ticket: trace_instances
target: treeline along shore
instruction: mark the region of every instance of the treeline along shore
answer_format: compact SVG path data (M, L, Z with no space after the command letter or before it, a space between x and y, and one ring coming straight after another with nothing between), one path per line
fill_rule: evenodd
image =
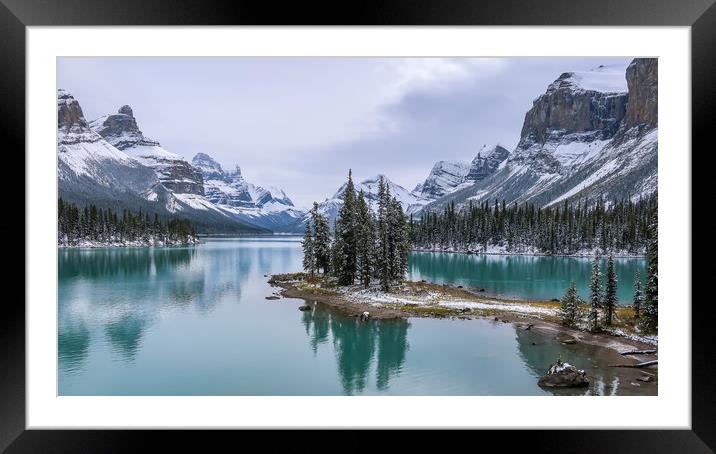
M147 246L167 246L195 244L199 242L196 232L190 221L183 219L160 219L156 213L152 219L148 213L136 212L125 209L120 213L107 208L99 208L91 203L81 208L60 198L58 202L58 247L108 247Z
M657 207L657 194L636 201L618 200L607 203L602 199L592 201L586 200L576 203L565 202L556 206L540 207L527 203L523 204L499 202L470 203L462 209L457 209L454 203L449 203L442 213L426 212L417 221L411 218L410 235L411 244L414 250L427 251L478 253L590 256L596 251L615 256L646 256L649 234L649 226Z
M378 206L375 212L368 209L363 192L355 193L350 171L345 192L345 202L337 216L332 233L327 220L314 205L303 239L303 272L271 275L268 282L280 288L279 295L324 303L358 317L367 318L448 317L468 318L493 317L495 321L516 322L530 330L535 325L602 345L641 348L656 345L658 326L658 225L656 196L633 203L626 201L605 206L600 200L593 208L583 205L543 210L528 206L480 205L459 212L451 205L442 216L430 213L417 223L406 216L381 178L378 187ZM617 250L644 251L648 260L646 287L642 290L640 277L636 275L633 304L629 306L618 306L616 297L618 284L612 258L609 254L605 275L599 268L600 256L594 258L589 300L578 298L574 282L569 286L560 300L540 301L517 301L488 296L485 290L430 283L405 281L408 255L415 242L464 244L491 241L496 238L506 239L514 244L525 244L532 240L537 248L557 251L574 250L593 247Z

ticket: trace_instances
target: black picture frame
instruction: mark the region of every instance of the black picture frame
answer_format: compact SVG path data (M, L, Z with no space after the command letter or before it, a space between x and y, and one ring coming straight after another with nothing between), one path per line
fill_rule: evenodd
M197 0L0 0L0 83L2 98L0 113L4 152L13 154L24 169L25 131L25 62L26 26L186 25L422 25L463 26L467 25L690 26L692 35L692 141L694 150L700 143L704 152L713 148L709 143L716 104L716 7L713 0L599 0L505 0L486 2L467 0L435 1L383 1L372 3L334 3L329 8L318 3L286 2L278 5L265 1L212 2ZM692 430L602 431L518 431L519 437L497 431L484 431L479 436L480 445L488 446L491 440L507 441L510 448L557 452L712 452L716 447L716 393L713 386L713 341L710 335L710 303L692 306ZM54 430L26 430L25 385L25 312L23 304L6 301L0 327L0 452L125 452L146 446L148 438L166 443L185 446L195 434L217 447L222 440L234 436L232 431L217 434L168 431ZM422 439L422 434L411 434L409 438ZM350 433L345 440L362 436Z

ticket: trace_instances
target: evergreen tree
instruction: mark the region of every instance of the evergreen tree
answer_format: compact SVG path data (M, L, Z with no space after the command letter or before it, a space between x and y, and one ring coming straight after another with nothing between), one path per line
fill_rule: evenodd
M314 247L310 221L307 221L305 231L304 238L302 243L303 249L303 267L304 271L312 275L316 272L316 262L314 252Z
M581 298L577 295L576 284L573 280L560 302L560 309L559 314L562 324L569 327L575 327L578 321L578 317L580 305L582 302Z
M318 204L314 202L314 206L311 212L312 223L313 223L315 234L313 243L313 247L316 270L321 271L325 274L328 272L331 262L331 242L328 222L325 217L318 212Z
M348 179L343 194L343 203L339 211L336 223L334 235L336 260L337 262L334 268L340 284L345 285L353 285L357 270L357 246L358 228L356 208L356 201L355 188L352 179L352 173L349 169Z
M599 320L598 322L599 309L602 305L601 296L601 274L599 264L600 257L595 254L592 270L590 285L590 301L589 299L590 307L589 317L590 329L596 332L599 328Z
M356 204L357 222L358 226L356 255L357 259L357 275L362 285L367 289L370 284L374 269L374 253L373 253L375 237L374 232L374 222L368 205L366 202L362 189L358 195Z
M658 213L656 205L652 209L651 217L649 227L649 235L647 251L647 259L648 263L647 274L647 280L645 288L644 312L641 322L641 329L643 333L658 333Z
M403 281L407 268L410 245L407 235L407 219L398 200L394 198L390 199L388 210L389 238L390 285L400 284Z
M378 208L376 226L376 256L375 260L376 268L376 273L382 290L388 291L390 287L390 282L391 272L390 267L391 263L390 258L390 253L391 249L389 232L390 228L388 219L390 206L390 193L382 175L380 175L378 183Z
M614 267L613 257L610 255L607 262L607 276L606 289L604 301L605 317L605 323L607 326L611 326L613 317L617 303L617 279Z
M641 279L640 274L638 268L635 273L634 286L633 304L634 314L634 318L639 319L641 314L640 313L643 300L641 285Z

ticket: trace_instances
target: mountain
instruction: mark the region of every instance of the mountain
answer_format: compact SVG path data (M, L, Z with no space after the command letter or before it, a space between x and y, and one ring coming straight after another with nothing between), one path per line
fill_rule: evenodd
M414 195L433 200L443 196L453 191L458 186L463 183L471 168L470 164L458 161L438 161L433 167L425 181L417 186L412 192Z
M58 184L60 196L68 200L81 203L86 200L91 199L97 203L114 207L125 204L134 209L148 206L147 200L163 198L166 194L154 172L126 154L117 149L90 129L78 101L71 94L60 88L57 93L58 128L57 137L58 163Z
M657 59L634 59L625 72L602 66L590 71L562 73L534 102L531 109L526 113L519 143L502 164L488 166L496 170L468 187L463 187L438 199L425 207L429 210L441 210L450 201L462 206L470 201L504 200L508 202L531 202L543 207L566 200L630 198L634 200L657 190L657 89Z
M461 189L467 188L486 178L498 170L508 157L510 151L499 145L489 148L485 145L470 163L458 161L439 161L434 165L425 181L417 185L412 194L420 199L425 200L424 205ZM419 208L414 207L412 211L414 215L419 212Z
M354 184L356 195L362 190L367 203L373 212L376 212L378 204L378 181L381 176L383 177L391 196L396 198L399 202L404 210L408 215L419 211L429 200L420 197L393 182L384 175L377 175ZM318 204L320 213L328 218L330 226L332 226L343 204L343 198L347 183L344 183L331 198L329 198Z
M221 165L210 156L199 152L192 160L192 166L202 173L204 193L210 202L240 219L276 232L296 233L302 230L302 220L305 212L296 208L291 200L283 190L273 187L266 188L247 182L242 175L240 167L236 166L234 171L227 172L222 169Z
M179 155L170 152L163 148L159 142L146 138L138 126L131 107L124 104L117 113L103 116L91 122L89 127L118 149L133 157L144 165L154 169L163 186L176 194L190 194L203 195L203 182L202 173L193 167Z
M228 232L263 233L267 230L235 218L212 204L202 194L204 188L195 181L183 181L169 176L178 174L167 164L155 160L129 155L142 147L160 147L156 143L143 138L136 125L131 110L121 109L121 118L93 123L100 132L95 131L86 120L79 103L74 97L60 88L57 93L58 125L57 145L58 149L58 180L59 196L80 206L92 203L100 207L107 207L119 212L123 209L140 210L148 214L157 214L163 217L179 217L189 219L201 233ZM122 146L123 150L118 149L114 144ZM173 167L179 168L184 165L179 164ZM101 127L107 121L107 127ZM143 156L147 153L136 153Z

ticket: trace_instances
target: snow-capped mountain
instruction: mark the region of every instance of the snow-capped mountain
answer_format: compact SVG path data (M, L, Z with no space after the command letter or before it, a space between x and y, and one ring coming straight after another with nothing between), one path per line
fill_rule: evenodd
M490 148L484 146L470 163L458 161L439 161L434 165L425 181L417 186L411 193L423 201L423 205L459 190L469 187L486 178L498 170L508 157L509 151L500 145L496 145ZM420 209L414 206L413 213L417 213Z
M457 187L464 182L466 177L470 171L471 167L469 163L457 161L438 161L433 167L425 181L417 185L412 193L423 198L434 200L451 192Z
M275 232L296 232L301 230L301 222L305 212L296 208L291 200L283 190L273 187L266 188L247 182L243 176L240 167L236 166L234 170L229 172L224 171L220 164L207 154L199 153L192 160L192 165L203 174L204 193L209 201L224 210L230 212L239 218L260 226L270 229Z
M519 143L503 163L498 165L493 173L465 188L461 188L440 198L425 208L432 210L442 208L452 200L459 205L467 202L500 199L509 202L530 202L544 206L570 199L594 199L601 196L608 200L625 197L634 199L657 190L657 88L657 59L634 59L625 73L603 66L591 71L565 73L547 87L547 91L535 100L532 107L526 114Z
M429 200L420 197L408 191L401 186L393 182L386 176L382 175L389 191L391 196L398 200L406 214L414 213L420 210ZM318 209L320 213L328 218L330 225L334 222L343 203L344 192L347 184L344 183L331 198L329 198L318 204ZM354 184L356 195L362 190L367 203L373 212L376 212L378 204L378 182L381 175L377 175Z
M155 160L132 156L126 151L135 151L140 147L159 147L156 143L143 138L130 111L124 108L118 123L124 122L124 127L106 119L97 125L108 122L107 127L101 129L111 141L125 148L121 151L99 133L93 130L85 119L79 103L72 95L61 89L57 93L58 123L58 184L60 197L81 206L89 203L118 210L124 208L167 216L180 216L191 220L200 231L209 232L262 232L266 230L238 219L209 202L203 195L203 186L196 187L196 183L168 177L177 173ZM117 134L109 134L110 129Z
M70 201L81 201L89 195L96 200L108 202L116 200L123 201L131 206L140 206L150 198L159 198L164 193L154 172L126 154L117 149L90 129L78 101L71 94L60 88L57 93L58 127L57 139L58 157L58 182L60 195Z
M202 173L193 167L179 155L168 151L161 146L159 142L145 137L138 126L131 107L124 104L117 113L103 116L91 122L89 127L118 149L133 157L146 166L154 169L163 186L177 194L185 193L190 194L203 195L203 184Z

